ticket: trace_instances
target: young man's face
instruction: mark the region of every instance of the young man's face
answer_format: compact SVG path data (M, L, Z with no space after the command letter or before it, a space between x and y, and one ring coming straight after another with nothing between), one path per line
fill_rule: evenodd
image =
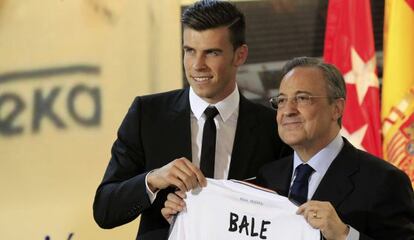
M230 33L226 26L217 28L199 31L189 28L185 28L183 34L184 66L187 80L192 87L195 93L209 103L215 103L224 99L235 89L236 83L236 75L238 66L244 63L247 57L247 47L245 44L234 51L230 38Z

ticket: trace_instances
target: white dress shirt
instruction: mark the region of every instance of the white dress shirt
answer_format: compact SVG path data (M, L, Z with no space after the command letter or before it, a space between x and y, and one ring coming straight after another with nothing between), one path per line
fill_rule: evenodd
M231 94L221 101L214 104L210 104L198 96L190 86L189 92L189 99L191 111L191 131L192 161L198 168L200 164L200 160L203 130L206 117L204 113L205 109L210 106L215 106L219 113L214 119L217 131L216 140L216 147L215 160L214 179L227 179L228 175L233 147L239 112L239 107L240 97L237 85L235 89ZM145 181L148 195L151 203L155 200L157 192L153 193L149 188L147 179L148 175L147 173Z
M195 94L191 87L189 93L191 112L191 132L192 154L192 162L199 168L201 152L203 129L206 118L204 112L207 107L211 106L215 106L219 113L214 119L217 131L216 140L216 149L215 158L214 179L227 179L230 165L231 157L239 112L239 104L240 98L237 86L231 94L221 101L215 104L210 104Z
M341 150L344 144L342 137L339 133L326 147L321 150L306 162L310 166L315 170L309 178L308 193L307 199L310 200L314 194L322 179L326 173L329 167ZM359 239L359 232L350 226L350 231L347 237L347 240L355 240ZM304 163L300 158L295 150L294 155L293 169L295 170L298 165ZM293 184L293 181L297 172L293 171L291 185Z

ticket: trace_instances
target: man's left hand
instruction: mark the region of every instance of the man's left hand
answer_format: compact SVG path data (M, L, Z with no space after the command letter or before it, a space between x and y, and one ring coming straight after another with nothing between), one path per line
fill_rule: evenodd
M316 201L311 200L305 203L298 208L297 214L303 215L308 223L314 228L319 229L324 237L328 240L345 240L349 232L349 227L341 221L335 209L330 202Z

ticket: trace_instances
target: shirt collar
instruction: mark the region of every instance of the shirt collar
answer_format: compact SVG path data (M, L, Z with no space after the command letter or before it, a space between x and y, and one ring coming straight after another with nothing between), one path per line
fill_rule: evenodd
M215 106L224 122L229 119L232 114L238 109L240 100L240 96L237 85L236 85L235 90L231 94L221 101L220 101L215 104L210 104L197 95L193 90L191 86L189 93L190 107L192 112L197 119L200 119L205 110L209 106Z
M314 170L322 175L324 175L333 161L339 153L342 148L344 143L341 135L338 132L338 134L326 147L321 150L316 154L307 162ZM299 165L303 163L296 151L294 153L294 170Z

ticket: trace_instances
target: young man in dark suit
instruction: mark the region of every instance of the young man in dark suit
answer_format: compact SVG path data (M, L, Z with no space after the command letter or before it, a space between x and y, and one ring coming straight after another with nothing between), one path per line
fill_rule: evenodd
M261 185L276 190L279 194L287 196L300 205L297 213L304 216L311 226L320 230L325 239L396 239L405 240L414 239L414 199L413 190L409 179L406 174L387 162L363 151L357 149L339 134L346 95L345 82L340 72L332 65L321 62L317 59L304 57L294 59L286 64L283 71L279 95L271 100L277 110L277 120L279 133L282 140L294 149L293 155L268 164L261 168L257 181Z
M95 221L103 228L112 228L129 222L141 215L140 225L137 239L166 239L169 225L161 216L160 210L165 201L167 193L177 188L184 191L206 184L205 177L243 179L256 176L259 168L264 164L280 157L286 146L276 134L275 111L249 101L238 92L236 81L237 68L244 63L248 54L248 48L245 42L245 24L243 14L233 5L227 2L205 0L195 3L185 11L182 18L183 32L184 68L190 88L140 97L135 99L119 129L117 139L113 145L111 158L103 179L97 190L93 207ZM207 117L209 110L215 112L211 118ZM209 140L204 139L207 135L214 138ZM211 132L204 134L206 127Z

